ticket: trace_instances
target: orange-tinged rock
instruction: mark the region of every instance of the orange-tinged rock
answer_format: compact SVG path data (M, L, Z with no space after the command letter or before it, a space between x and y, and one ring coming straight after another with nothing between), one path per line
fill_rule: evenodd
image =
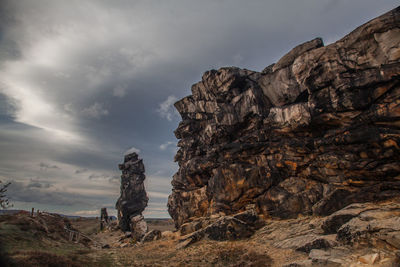
M327 46L318 38L297 46L285 55L278 62L267 67L261 72L231 67L207 71L199 82L192 86L192 95L182 99L174 105L183 118L175 132L180 148L175 158L180 168L173 178L173 190L168 202L169 211L177 226L206 212L208 217L220 213L233 214L245 209L246 205L253 204L266 216L285 218L293 218L303 214L328 215L354 202L388 199L400 195L400 181L395 178L400 176L400 83L399 36L400 11L399 7L359 27L340 40Z

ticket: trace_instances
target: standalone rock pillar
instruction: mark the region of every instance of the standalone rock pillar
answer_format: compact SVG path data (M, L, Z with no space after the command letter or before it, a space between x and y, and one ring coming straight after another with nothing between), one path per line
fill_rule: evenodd
M144 184L145 177L144 172L145 171L142 159L139 159L137 153L125 154L124 163L119 165L119 169L122 171L121 180L121 186L120 190L121 194L116 204L116 208L118 212L119 225L122 231L127 232L131 231L134 236L138 239L142 237L147 232L147 226L142 215L142 213L147 205L148 199L145 189Z
M106 225L108 225L109 221L108 212L107 214L107 209L105 208L101 208L101 215L100 226L100 230L103 230Z

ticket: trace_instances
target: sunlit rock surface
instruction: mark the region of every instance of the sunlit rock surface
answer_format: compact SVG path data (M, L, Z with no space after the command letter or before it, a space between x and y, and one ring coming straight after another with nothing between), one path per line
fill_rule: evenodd
M263 217L291 218L303 214L329 215L352 203L387 199L400 194L400 9L397 8L363 25L335 43L324 46L322 40L318 38L297 46L276 63L259 72L231 67L208 71L204 74L201 81L192 86L192 95L179 100L175 106L183 118L175 132L180 148L175 157L180 167L172 180L173 190L168 202L169 212L178 227L197 218L233 214L244 211L247 204L255 204L257 213Z

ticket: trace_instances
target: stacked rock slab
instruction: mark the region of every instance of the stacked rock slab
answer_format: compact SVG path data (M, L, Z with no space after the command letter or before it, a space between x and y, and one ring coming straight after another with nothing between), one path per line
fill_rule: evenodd
M258 213L265 217L289 218L304 214L328 215L352 203L386 199L400 194L400 8L396 8L358 28L340 40L327 46L318 38L296 47L274 64L259 72L233 67L207 71L200 82L191 86L192 94L174 104L183 118L175 132L180 148L175 156L180 168L172 180L173 191L168 200L168 210L177 227L201 217L234 214L243 211L248 204L255 204Z
M119 168L122 172L121 179L121 186L120 190L121 194L116 204L116 208L118 212L119 225L122 231L131 232L134 237L139 240L147 231L147 225L143 218L142 213L147 205L148 199L145 189L144 184L145 177L144 172L145 171L142 159L139 159L137 153L132 153L125 156L123 164L119 164Z

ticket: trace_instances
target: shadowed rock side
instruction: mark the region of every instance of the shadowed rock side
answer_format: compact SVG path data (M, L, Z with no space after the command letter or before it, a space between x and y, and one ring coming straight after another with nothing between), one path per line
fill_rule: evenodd
M247 204L255 204L256 211L263 217L291 218L301 214L329 215L351 203L387 199L400 193L400 40L400 8L396 8L358 28L337 42L327 46L318 38L298 46L283 57L276 63L259 72L232 67L207 71L200 82L192 86L192 95L179 100L175 106L183 118L175 132L180 148L175 156L180 168L172 180L173 191L168 200L169 212L178 227L197 218L233 214L244 211Z
M144 172L145 171L142 159L139 159L137 153L132 153L125 156L123 164L119 164L119 168L122 172L121 179L121 189L120 187L121 194L116 204L116 208L118 212L119 225L122 231L128 231L137 232L139 238L147 232L147 226L142 215L142 213L147 205L148 199L145 189L144 184L145 177Z

